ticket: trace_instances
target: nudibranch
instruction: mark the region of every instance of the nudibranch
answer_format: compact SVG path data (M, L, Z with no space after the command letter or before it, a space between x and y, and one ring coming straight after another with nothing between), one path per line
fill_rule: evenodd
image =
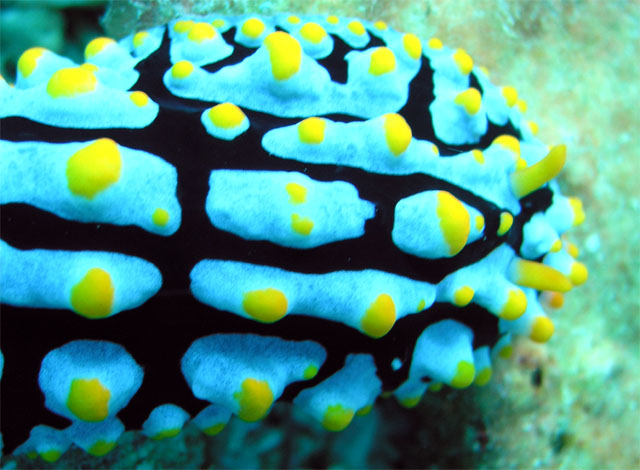
M112 450L125 429L139 429L151 439L167 439L192 424L208 435L219 434L230 419L263 420L276 400L288 400L332 431L341 431L382 397L394 396L405 407L415 406L427 389L487 384L495 358L508 356L513 336L524 335L539 343L549 340L554 328L542 305L561 306L564 293L587 280L587 271L564 232L585 219L580 200L564 196L554 179L566 161L565 145L547 146L536 138L538 126L524 117L526 105L512 86L496 86L465 51L395 31L383 23L347 18L282 14L274 16L213 16L175 20L116 41L102 36L87 44L83 65L41 48L28 49L20 58L14 85L0 79L0 158L1 190L0 297L2 304L2 433L8 450L53 462L73 444L98 457Z

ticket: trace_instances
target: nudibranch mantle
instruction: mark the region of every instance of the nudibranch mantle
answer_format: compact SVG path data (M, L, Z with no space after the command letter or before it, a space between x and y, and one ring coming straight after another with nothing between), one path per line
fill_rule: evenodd
M525 104L512 86L495 86L464 50L447 48L436 38L424 41L377 23L348 18L281 14L271 17L245 15L184 18L116 40L97 37L85 48L85 63L77 64L42 48L28 49L19 60L15 85L0 79L2 240L0 244L0 301L2 305L2 431L9 450L54 461L73 444L98 457L111 451L124 429L140 429L153 440L173 437L190 422L207 435L217 435L234 415L247 422L263 419L278 399L291 401L331 431L339 431L370 409L378 397L393 395L403 406L415 406L427 389L487 384L494 359L508 355L512 337L520 334L542 343L553 334L553 324L541 305L561 306L563 293L586 281L587 271L564 232L585 219L579 199L564 197L554 179L566 161L565 145L547 146L535 137L538 126L524 117Z

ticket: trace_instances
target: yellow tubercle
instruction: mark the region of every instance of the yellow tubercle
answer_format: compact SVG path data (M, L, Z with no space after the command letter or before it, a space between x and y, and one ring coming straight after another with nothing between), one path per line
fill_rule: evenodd
M196 23L192 20L183 20L175 22L174 27L173 26L174 31L180 34L182 34L188 32L195 24Z
M408 55L413 59L416 60L420 58L422 54L422 44L420 40L416 35L409 33L403 35L403 46Z
M219 29L224 27L226 23L224 19L220 18L217 18L211 22L211 24L214 28Z
M109 403L111 396L110 390L102 384L98 378L85 379L83 378L76 378L71 381L69 392L67 397L66 406L72 414L82 421L91 422L100 422L107 418L109 414Z
M460 252L466 243L470 232L470 217L469 213L463 204L453 195L445 191L439 191L437 196L438 202L436 213L440 221L440 227L442 235L449 248L449 256L453 256Z
M211 107L208 112L208 116L212 124L217 127L224 129L231 129L240 126L246 118L245 114L237 105L227 102Z
M585 219L585 213L583 209L582 201L576 197L569 197L569 203L573 211L574 215L573 226L579 225L583 223Z
M314 364L310 364L303 372L303 379L305 380L309 380L315 377L319 371L318 366Z
M514 219L512 214L508 212L502 212L500 215L500 221L497 233L498 236L502 236L507 233L510 229L513 223Z
M552 308L557 309L562 307L564 303L564 295L561 293L550 291L544 291L544 298L545 302L548 306Z
M151 440L152 439L157 441L175 437L176 436L181 432L181 428L172 428L168 429L165 429L151 436Z
M491 367L485 367L477 373L474 380L474 384L477 386L485 386L490 380L492 375L492 371Z
M157 226L162 227L166 226L170 219L169 212L164 209L160 208L156 208L152 215L152 222Z
M300 142L307 144L318 144L323 143L326 126L326 120L318 117L310 117L300 122L297 127L298 131L298 135Z
M544 158L535 164L515 171L510 176L510 183L513 194L519 198L523 197L527 195L541 187L546 183L557 176L564 166L566 159L566 145L555 145Z
M357 410L355 414L358 416L365 416L369 414L372 410L373 409L373 405L371 404L369 405L367 405Z
M519 156L516 160L515 165L515 171L523 169L527 167L527 163L526 160L520 157Z
M352 20L354 21L349 22L347 26L348 29L354 34L358 36L364 35L366 31L364 27L361 22L357 20Z
M539 127L537 123L533 121L527 121L526 124L527 124L532 135L535 136L539 133Z
M411 142L412 138L412 131L406 120L400 115L395 113L392 113L384 115L384 124L385 136L388 148L394 156L399 156L407 149Z
M301 204L306 202L307 192L307 188L302 185L297 183L292 182L286 184L285 189L290 197L289 202L294 205Z
M243 24L241 28L241 32L245 35L253 39L257 39L261 36L265 29L265 24L259 19L254 17L246 20Z
M184 60L177 62L171 67L171 77L178 80L186 78L192 74L194 70L194 66L191 62Z
M292 15L291 15L287 17L287 21L292 24L298 24L302 21L301 20L298 16Z
M147 105L149 101L149 98L147 94L141 91L133 91L129 96L129 97L134 104L139 107L143 107Z
M71 98L94 91L98 83L98 81L93 72L83 67L74 67L61 69L53 73L48 82L46 88L47 94L53 98Z
M93 57L99 53L107 47L111 45L116 44L116 41L110 38L106 37L98 37L89 42L84 51L84 56L86 61Z
M370 63L368 71L371 75L378 76L392 72L396 67L396 61L394 53L388 47L377 47L371 54L370 59Z
M503 359L508 359L512 356L513 352L513 346L511 345L507 345L503 347L498 351L498 356Z
M443 48L443 44L441 40L438 38L434 37L430 39L429 39L427 43L427 46L431 49L435 50L439 50Z
M291 229L296 233L300 235L306 236L310 235L311 231L313 230L314 224L313 220L308 217L304 217L295 213L291 215Z
M325 29L320 25L314 22L309 22L304 24L300 30L300 35L306 40L313 44L317 44L321 43L323 39L327 36Z
M484 155L482 151L477 149L475 149L471 151L473 157L476 162L481 165L485 163L485 160Z
M265 288L267 289L249 291L244 294L242 304L243 308L248 315L257 320L264 323L272 323L279 320L287 314L288 302L287 298L283 292L274 288Z
M339 19L338 17L334 15L331 15L327 17L326 21L330 24L335 25L339 23Z
M239 406L238 417L243 420L249 422L254 422L263 418L268 412L273 402L274 398L273 393L269 385L266 381L248 377L242 382L240 390L234 393L234 397Z
M541 263L522 259L514 259L511 264L510 269L510 277L513 282L521 286L533 288L539 290L549 290L559 292L568 292L573 286L569 278L556 269Z
M361 320L361 328L364 333L374 338L379 338L387 334L393 326L396 320L396 309L394 301L390 295L384 293L377 296L375 300L370 304Z
M471 87L466 90L459 93L454 99L454 103L463 107L467 114L474 115L478 113L481 107L482 100L480 92L475 88Z
M559 239L557 239L552 245L549 250L550 252L555 253L559 252L562 248L562 241Z
M21 75L25 78L29 77L33 72L37 66L37 63L40 58L47 50L41 47L33 47L23 52L19 59L17 63L17 69Z
M218 423L203 429L202 430L203 433L208 436L214 436L218 434L223 431L226 426L226 423Z
M67 161L66 172L67 183L70 193L91 200L98 194L116 183L120 178L122 161L118 145L112 139L102 138L91 143L73 154Z
M426 306L426 301L423 299L422 298L419 302L417 307L416 312L421 312Z
M41 458L47 462L51 463L55 462L61 457L62 453L59 449L50 449L39 454Z
M475 218L475 227L477 231L481 231L484 229L485 221L483 216L481 215L477 215Z
M205 41L214 39L217 35L217 31L211 24L203 22L199 22L194 24L192 28L189 31L187 37L189 40L199 44Z
M515 137L510 135L504 134L497 137L492 141L492 145L499 145L504 148L510 150L514 155L514 160L519 159L521 154L520 149L520 141Z
M468 361L462 360L457 364L456 369L456 373L451 381L450 386L458 389L465 388L472 384L475 376L475 369L474 364Z
M464 286L455 290L453 297L453 304L459 307L463 307L469 304L472 300L476 292L469 286Z
M404 407L407 408L413 408L417 406L421 400L422 396L417 396L413 397L410 397L398 399L399 404Z
M526 101L522 99L518 99L516 103L516 104L518 108L521 113L525 113L527 111L528 107L528 105Z
M388 27L386 23L384 21L378 20L379 21L375 21L373 25L377 30L383 31L388 29Z
M132 40L133 46L137 48L142 46L145 42L149 36L149 33L146 31L141 31L139 32L138 32L134 35Z
M272 72L274 79L279 81L289 79L299 71L302 58L302 49L298 41L288 34L282 31L277 31L268 35L265 39L264 44L269 52Z
M87 449L87 453L94 456L99 457L103 456L110 452L116 446L116 442L103 440L97 440L92 446Z
M571 267L570 274L569 272L568 276L571 282L575 286L582 285L587 281L588 277L588 270L586 266L582 263L578 262L574 262Z
M79 66L95 74L99 69L99 67L93 63L85 62Z
M501 310L498 314L499 317L506 320L515 320L523 315L527 307L527 299L525 293L520 289L515 288L509 290L506 300Z
M540 343L546 343L550 339L553 334L554 330L554 326L552 322L548 317L542 316L536 317L531 326L531 329L529 334L529 338L533 341Z
M473 68L473 60L465 50L461 49L457 49L453 55L453 59L457 66L459 71L463 75L469 75Z
M503 96L508 107L511 107L515 105L517 101L518 96L517 92L515 88L511 86L504 86L501 90L502 96Z
M331 431L341 431L349 425L355 414L353 409L347 408L340 404L328 406L325 412L322 420L322 424L325 429Z
M565 248L568 254L574 258L574 259L578 257L579 255L579 248L573 243L567 240L565 240L563 245Z
M80 315L92 319L97 319L109 316L112 312L115 288L108 272L99 268L90 268L83 278L71 288L70 295L70 303L73 310Z

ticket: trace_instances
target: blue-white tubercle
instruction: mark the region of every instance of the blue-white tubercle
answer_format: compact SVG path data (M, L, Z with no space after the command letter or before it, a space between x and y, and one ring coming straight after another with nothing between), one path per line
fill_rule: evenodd
M34 459L38 456L47 462L55 462L64 454L71 444L71 441L64 430L57 429L44 425L37 425L32 428L29 434L29 438L25 442L15 449L15 455L25 454L30 458Z
M389 273L374 270L356 271L338 271L325 274L306 274L284 270L269 266L262 266L225 260L203 260L196 265L191 274L192 281L191 290L197 299L220 310L227 311L265 323L271 323L279 320L288 314L311 316L346 324L372 337L383 337L392 327L397 319L423 310L433 303L436 293L435 286Z
M75 340L51 351L44 357L38 378L38 382L45 397L45 405L48 409L73 421L80 421L92 423L103 421L116 415L131 399L142 384L143 370L122 346L111 342L94 340Z
M183 357L181 365L185 379L196 397L223 406L245 421L256 421L266 416L273 403L282 393L287 385L295 381L308 380L314 378L326 358L326 352L323 347L313 341L289 341L278 338L246 334L216 334L195 340Z
M138 307L158 292L162 283L162 278L159 270L149 262L136 257L113 252L66 251L60 250L20 250L12 247L0 240L0 261L4 267L0 273L0 301L7 304L37 308L68 309L79 315L92 319L103 318Z
M374 216L375 207L373 203L359 199L357 190L352 184L342 181L324 182L313 180L304 174L292 172L230 170L216 170L211 172L205 208L211 222L217 228L250 240L266 240L279 245L296 248L310 248L345 239L361 237L365 231L365 221Z
M113 449L125 429L124 425L118 418L112 417L99 422L94 422L74 421L72 425L65 430L67 435L73 444L81 448L91 455L98 457L105 455Z
M0 78L2 240L0 244L0 294L3 335L21 339L38 331L44 341L5 341L0 358L4 399L19 398L20 390L41 386L47 409L71 421L64 431L46 426L48 416L37 403L25 404L30 412L3 415L2 428L8 449L54 462L72 444L98 457L112 450L124 429L137 428L152 439L169 438L191 423L208 436L220 433L233 415L247 422L263 419L282 395L334 432L368 411L379 396L394 395L404 407L416 406L426 390L487 384L495 358L510 356L512 339L520 334L542 343L553 335L554 325L542 305L561 306L564 293L587 281L587 270L565 232L585 219L581 201L563 195L554 179L566 161L565 145L547 146L535 137L539 126L525 117L526 104L512 86L495 86L466 51L395 31L384 23L332 16L279 14L181 18L121 39L96 38L87 45L82 65L41 48L28 49L20 59L14 86ZM20 371L20 357L43 357L37 384ZM132 414L118 414L131 401ZM172 383L162 387L163 373Z
M231 417L231 413L227 407L211 404L198 413L192 420L193 424L205 434L211 436L219 434L225 428Z
M18 142L0 141L0 171L3 176L3 190L0 196L0 203L26 203L70 220L125 225L136 225L147 231L169 236L179 228L181 220L181 207L176 197L177 173L174 167L161 158L150 153L121 146L111 139L102 138L93 141L56 144L41 142Z
M294 403L319 421L329 431L340 431L348 426L357 412L364 412L373 405L381 390L381 382L376 373L376 368L372 356L367 354L351 354L346 357L344 366L334 374L315 386L304 390L294 399Z
M148 418L144 422L142 428L144 434L155 440L159 440L173 437L179 434L184 425L190 418L189 414L181 408L173 404L162 404L153 409Z

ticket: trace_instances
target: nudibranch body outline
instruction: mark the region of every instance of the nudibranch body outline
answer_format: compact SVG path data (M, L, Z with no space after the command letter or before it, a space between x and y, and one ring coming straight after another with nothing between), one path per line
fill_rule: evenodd
M10 448L23 441L16 451L54 461L72 444L98 457L111 451L125 428L140 429L152 439L170 438L191 423L208 435L217 435L233 415L248 422L264 419L277 399L290 400L330 431L341 431L382 396L394 395L403 406L415 406L427 389L487 384L494 359L508 355L511 337L519 334L543 343L553 334L553 324L538 299L541 292L553 291L555 298L586 281L587 271L564 232L585 219L580 201L563 195L554 179L567 158L565 145L548 146L536 139L537 126L524 118L524 104L513 87L497 87L463 49L447 49L436 37L426 41L392 30L385 23L330 16L267 16L182 18L117 41L99 37L88 44L82 65L40 48L29 49L20 60L15 87L0 79L1 171L3 175L0 299L3 305L3 420L31 430L30 438L5 435ZM5 403L24 391L24 400L38 404L40 385L46 407L28 419Z

